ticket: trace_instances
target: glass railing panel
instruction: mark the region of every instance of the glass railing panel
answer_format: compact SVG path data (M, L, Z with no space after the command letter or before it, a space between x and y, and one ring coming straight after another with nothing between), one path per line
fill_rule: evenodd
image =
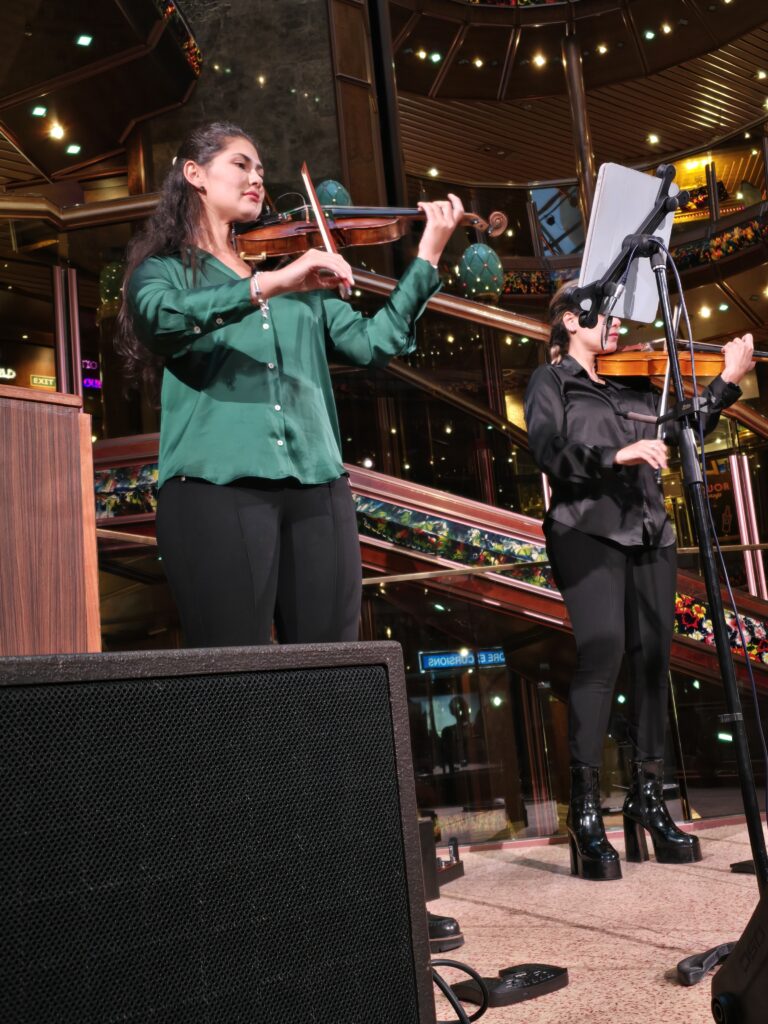
M51 392L57 387L55 348L57 332L57 321L53 269L58 255L60 240L59 233L43 222L0 220L0 370L0 383Z
M699 817L711 817L743 813L733 730L721 720L728 714L722 684L697 676L674 672L672 679L682 760L692 815ZM765 765L761 754L762 742L759 732L758 715L763 722L768 721L768 695L763 684L758 688L757 707L745 683L741 695L745 726L752 759L752 768L758 788L764 786L766 780Z
M580 209L578 188L576 184L559 186L549 186L531 189L530 193L536 216L544 257L566 256L582 252L585 239L584 227Z

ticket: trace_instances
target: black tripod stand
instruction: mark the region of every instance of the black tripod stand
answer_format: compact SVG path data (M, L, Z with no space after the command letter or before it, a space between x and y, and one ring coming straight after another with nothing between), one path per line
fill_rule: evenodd
M653 233L670 213L688 198L685 193L670 195L669 189L675 174L674 166L662 166L656 171L661 183L656 203L637 233L625 239L620 253L600 280L578 290L575 296L578 302L589 299L592 307L579 316L583 326L595 326L602 304L617 293L633 259L649 257L656 281L667 343L667 350L677 403L671 415L680 421L679 442L683 479L692 512L698 542L728 714L721 717L721 721L728 723L733 732L740 787L760 895L768 892L768 860L737 682L725 621L704 480L696 448L692 421L701 409L698 400L685 398L676 342L666 271L666 259L663 244ZM734 944L728 944L682 962L678 972L683 983L692 984L729 953ZM719 995L712 1001L715 1019L724 1022L753 1020L736 1010L729 1017L727 1008L719 1009Z

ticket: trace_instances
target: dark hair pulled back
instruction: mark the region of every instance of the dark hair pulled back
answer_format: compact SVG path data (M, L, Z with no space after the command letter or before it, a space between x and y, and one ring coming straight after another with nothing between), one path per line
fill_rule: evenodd
M150 256L180 253L183 261L195 270L195 246L204 230L203 205L198 192L186 179L183 173L184 164L190 159L201 166L207 166L232 139L244 138L256 147L254 139L237 124L222 121L210 123L193 130L180 146L160 190L158 203L143 229L130 240L126 252L126 268L122 285L123 300L117 319L114 345L123 362L125 388L137 387L142 383L148 386L151 396L156 397L163 361L145 348L135 335L131 312L126 301L128 283L135 268Z
M578 284L576 280L570 280L561 285L553 295L548 308L548 318L550 325L549 356L550 362L555 364L560 363L563 357L568 353L570 338L570 334L563 321L564 315L568 312L580 313L580 307L573 297Z

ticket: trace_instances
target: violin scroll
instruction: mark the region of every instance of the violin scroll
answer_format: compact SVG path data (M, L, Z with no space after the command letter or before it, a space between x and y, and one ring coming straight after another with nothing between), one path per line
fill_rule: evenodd
M507 230L508 224L508 218L502 211L494 211L489 214L487 224L487 233L490 238L495 238L500 236Z

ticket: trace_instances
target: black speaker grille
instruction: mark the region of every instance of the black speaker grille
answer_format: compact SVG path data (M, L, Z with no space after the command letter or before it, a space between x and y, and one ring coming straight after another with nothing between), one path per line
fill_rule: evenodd
M0 688L0 1022L14 1024L419 1024L387 672L382 666L363 666L214 676Z

